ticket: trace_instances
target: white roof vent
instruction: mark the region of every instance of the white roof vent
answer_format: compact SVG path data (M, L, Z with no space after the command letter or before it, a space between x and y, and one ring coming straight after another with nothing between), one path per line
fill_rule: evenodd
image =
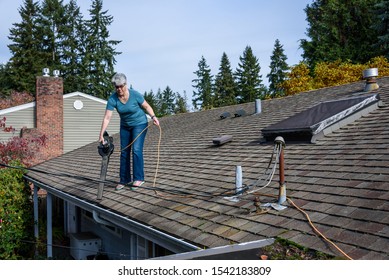
M48 77L51 75L49 74L50 72L49 68L43 68L42 72L44 77Z
M378 68L370 68L363 71L363 77L366 81L364 92L368 92L379 88L379 85L377 83L376 79L378 76Z

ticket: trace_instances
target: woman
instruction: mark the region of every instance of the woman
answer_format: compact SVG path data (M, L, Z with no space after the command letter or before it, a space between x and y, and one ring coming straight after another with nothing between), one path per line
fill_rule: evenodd
M150 115L155 125L159 126L159 122L151 106L147 103L142 95L136 91L127 87L127 79L125 75L121 73L117 73L112 78L112 82L116 89L116 92L112 94L108 101L106 108L105 115L102 122L99 139L100 143L104 141L103 135L110 121L114 109L116 109L120 117L120 144L121 148L120 163L120 183L116 186L116 190L121 190L126 185L132 184L131 190L141 186L144 182L144 170L143 147L148 125L148 119L143 109ZM131 148L133 152L132 160L133 170L133 181L131 174ZM130 147L129 145L133 142L136 137L135 141Z

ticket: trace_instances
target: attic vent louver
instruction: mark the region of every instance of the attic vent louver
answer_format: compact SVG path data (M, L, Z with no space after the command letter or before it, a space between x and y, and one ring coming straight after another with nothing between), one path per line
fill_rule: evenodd
M236 116L234 117L239 117L247 115L246 114L245 110L241 109L240 109L236 111L234 115Z
M367 96L324 102L317 105L309 109L261 130L263 135L267 141L273 141L277 136L281 136L288 141L309 141L313 144L319 138L337 129L354 121L364 115L378 108L378 103L380 99L378 94Z
M229 112L224 112L220 115L220 119L224 119L230 117L231 116Z

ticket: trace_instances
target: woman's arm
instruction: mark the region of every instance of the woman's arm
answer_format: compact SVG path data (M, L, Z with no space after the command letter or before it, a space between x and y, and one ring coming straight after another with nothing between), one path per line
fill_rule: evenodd
M107 110L106 109L105 114L102 123L99 138L99 142L103 142L104 141L104 137L103 136L106 129L107 128L112 116L113 111Z
M142 106L151 117L152 119L154 124L158 126L159 126L159 121L155 115L153 110L151 106L149 105L147 101L144 101L142 104Z

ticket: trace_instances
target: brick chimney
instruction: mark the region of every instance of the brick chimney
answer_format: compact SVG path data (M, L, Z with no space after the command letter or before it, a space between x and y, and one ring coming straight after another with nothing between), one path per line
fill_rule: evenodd
M47 160L59 156L63 154L63 80L61 77L39 76L36 81L36 129L47 137L47 146L40 154L41 160Z

